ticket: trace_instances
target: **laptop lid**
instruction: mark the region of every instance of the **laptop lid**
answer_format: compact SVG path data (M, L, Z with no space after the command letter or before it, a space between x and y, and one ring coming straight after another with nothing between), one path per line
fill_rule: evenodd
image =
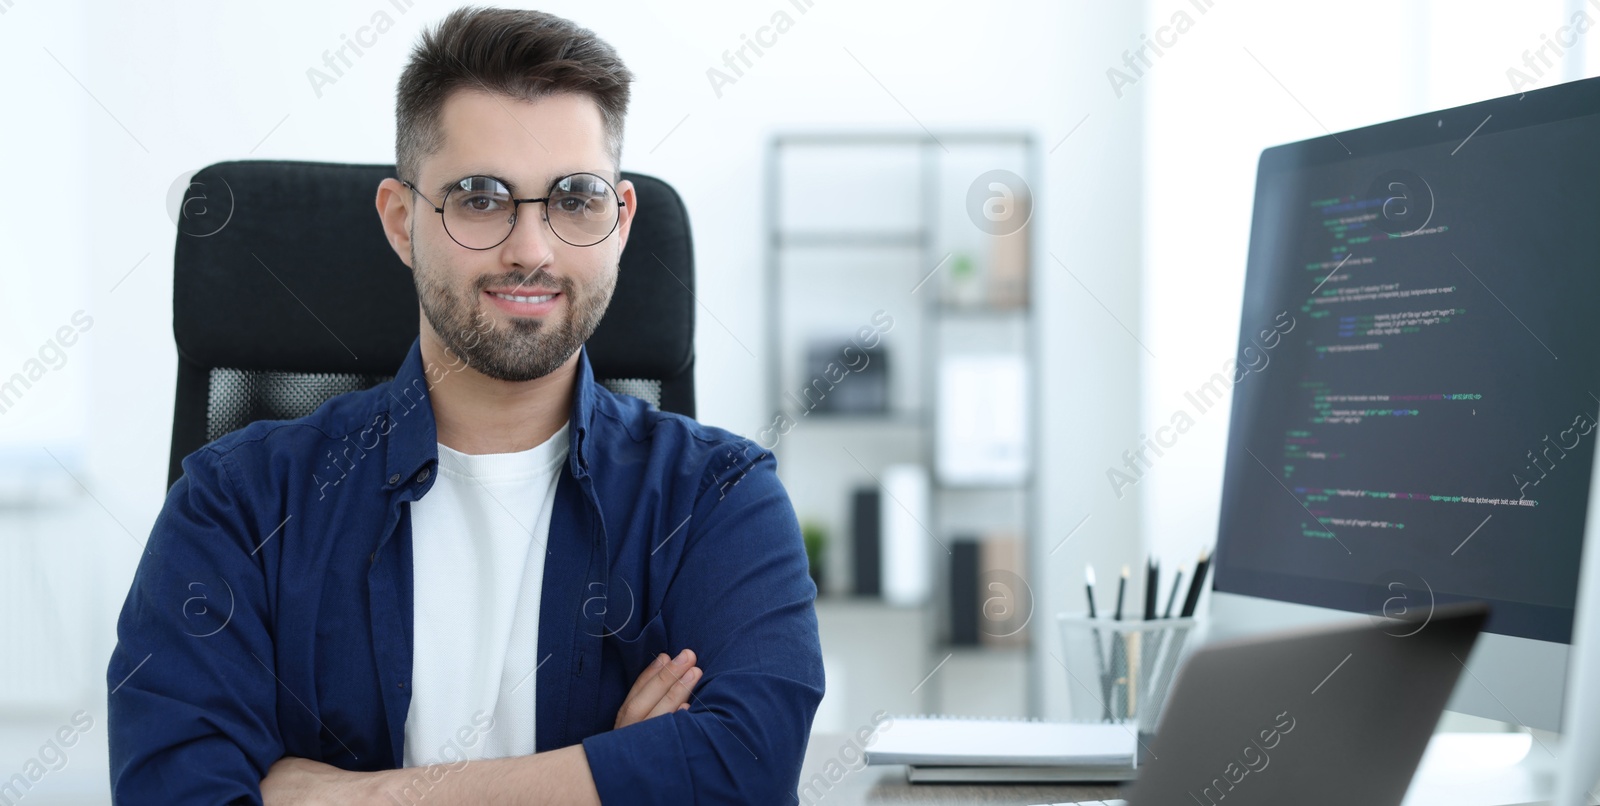
M1272 804L1385 806L1400 803L1489 610L1483 603L1444 605L1413 620L1371 619L1217 643L1198 648L1179 671L1149 747L1149 756L1127 798L1131 806Z

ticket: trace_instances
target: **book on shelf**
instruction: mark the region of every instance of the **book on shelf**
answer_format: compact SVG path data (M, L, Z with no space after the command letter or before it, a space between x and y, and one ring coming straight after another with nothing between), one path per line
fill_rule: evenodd
M1021 537L1014 532L995 531L985 534L981 545L980 608L981 619L979 640L984 647L1025 647L1028 642L1028 626L1035 607L1031 591L1025 580L1025 547Z
M940 481L953 485L1008 485L1021 483L1028 474L1027 391L1028 382L1025 356L1020 353L957 353L939 357L936 467Z
M899 606L921 605L928 600L932 585L932 561L927 534L922 524L929 523L930 487L927 470L921 464L892 464L885 467L880 475L883 492L894 505L880 506L881 574L881 593L887 603Z
M853 492L851 508L852 532L852 550L854 577L853 593L857 596L878 597L882 594L881 564L882 560L881 521L881 499L879 489L875 487L857 487Z
M950 609L949 642L952 646L977 646L980 641L980 615L983 610L983 602L979 588L981 571L980 566L980 540L970 537L959 537L950 541L949 578Z
M1028 222L1010 233L994 233L989 255L988 304L996 308L1022 308L1028 306L1029 262L1030 258ZM1032 199L1027 193L1020 193L1015 199L1016 213L1025 223L1031 219Z

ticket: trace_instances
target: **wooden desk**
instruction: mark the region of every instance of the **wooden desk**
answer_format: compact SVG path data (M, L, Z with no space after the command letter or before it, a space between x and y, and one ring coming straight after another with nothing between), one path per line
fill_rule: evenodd
M1008 804L1019 806L1122 797L1116 785L1016 784L986 784L982 785L907 783L905 766L864 766L853 748L846 749L853 737L846 733L813 733L803 764L798 802L801 806L861 804ZM827 775L812 779L821 773L831 758L844 769L843 777L824 788Z

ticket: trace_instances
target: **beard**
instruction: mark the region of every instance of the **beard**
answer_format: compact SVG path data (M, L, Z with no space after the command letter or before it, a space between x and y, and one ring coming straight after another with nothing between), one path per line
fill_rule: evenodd
M424 315L448 351L485 376L504 381L523 382L547 376L563 365L593 334L608 307L618 277L615 268L590 287L579 287L571 278L558 278L541 267L528 275L512 275L480 278L469 287L467 297L451 286L448 280L418 261L413 241L412 255L418 296ZM482 309L489 304L484 298L487 288L519 285L557 289L564 303L564 310L543 319L515 317L506 322L498 322L495 315Z

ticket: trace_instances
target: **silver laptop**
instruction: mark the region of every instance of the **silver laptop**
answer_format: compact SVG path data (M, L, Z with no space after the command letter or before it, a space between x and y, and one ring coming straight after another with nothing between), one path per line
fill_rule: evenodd
M1399 805L1487 615L1487 605L1471 603L1443 606L1413 621L1367 620L1213 644L1197 649L1180 670L1126 803L1135 806L1349 805L1390 806Z

